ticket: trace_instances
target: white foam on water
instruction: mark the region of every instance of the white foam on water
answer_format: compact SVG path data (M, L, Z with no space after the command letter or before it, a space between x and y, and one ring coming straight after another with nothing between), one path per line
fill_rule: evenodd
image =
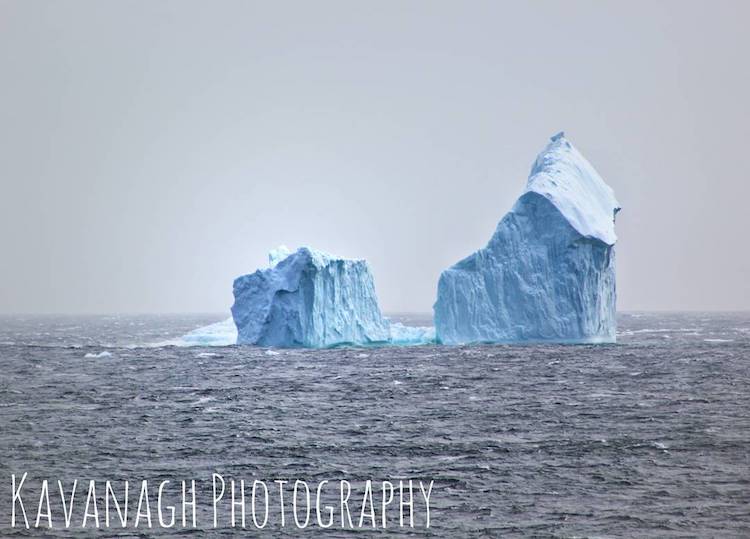
M106 351L103 351L99 353L86 353L83 358L100 358L109 357L112 355L111 353Z

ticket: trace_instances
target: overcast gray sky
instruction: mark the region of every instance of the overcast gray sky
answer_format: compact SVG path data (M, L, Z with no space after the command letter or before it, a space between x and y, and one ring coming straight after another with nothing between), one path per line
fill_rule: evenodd
M614 189L624 210L617 216L619 309L750 309L750 181L747 162L750 126L750 1L707 1L327 2L0 1L0 312L215 312L229 309L232 279L265 264L267 251L279 244L304 245L371 261L382 308L387 311L431 311L440 271L486 243L499 220L522 191L532 161L551 135L562 129Z

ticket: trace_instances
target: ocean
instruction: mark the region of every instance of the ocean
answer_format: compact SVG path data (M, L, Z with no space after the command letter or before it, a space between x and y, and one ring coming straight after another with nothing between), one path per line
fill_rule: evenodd
M459 538L750 537L750 313L621 313L617 345L443 346L272 350L249 347L182 347L162 344L226 316L20 316L0 318L0 536L73 537L184 537L413 536ZM310 485L346 479L360 498L363 482L433 481L429 529L420 502L414 528L400 527L395 505L386 529L373 530L367 518L363 530L352 531L337 525L324 530L314 522L300 530L288 512L284 528L274 510L264 530L231 528L227 500L215 529L211 517L212 476L215 472L228 481L306 480ZM198 480L198 527L162 529L154 516L154 527L93 529L80 527L89 479L97 482L98 513L103 513L105 480L119 488L128 479L136 492L145 478L156 488L161 480ZM32 530L11 526L11 476L28 475L23 500ZM49 480L52 528L33 529L43 479ZM57 480L67 489L79 480L71 528L65 528ZM415 326L430 323L426 316L406 315L393 317ZM360 517L358 500L351 508L355 526Z

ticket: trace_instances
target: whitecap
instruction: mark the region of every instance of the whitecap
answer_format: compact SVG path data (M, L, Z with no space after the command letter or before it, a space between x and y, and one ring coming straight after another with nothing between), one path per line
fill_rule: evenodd
M90 359L99 358L109 357L113 354L107 351L103 351L99 353L86 353L83 358L92 358Z

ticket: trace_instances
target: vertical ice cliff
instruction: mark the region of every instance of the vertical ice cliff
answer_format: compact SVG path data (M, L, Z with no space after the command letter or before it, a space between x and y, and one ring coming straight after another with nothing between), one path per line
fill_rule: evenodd
M448 344L479 342L559 342L586 343L615 341L615 241L614 218L619 207L612 190L585 159L560 132L555 135L533 164L525 191L508 214L501 220L488 245L444 271L439 279L437 300L434 307L437 341Z
M336 258L321 252L302 247L292 254L283 246L270 254L270 267L235 279L233 287L235 301L232 307L232 315L238 331L237 344L253 344L262 346L319 348L347 344L364 344L387 343L391 338L389 324L381 314L377 301L373 279L366 261Z

